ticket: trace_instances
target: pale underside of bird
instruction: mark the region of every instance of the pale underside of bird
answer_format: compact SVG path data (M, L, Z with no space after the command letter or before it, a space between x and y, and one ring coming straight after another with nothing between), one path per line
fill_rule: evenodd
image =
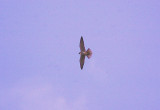
M86 52L84 42L82 35L81 37L80 42L80 46L79 44L80 48L80 53L79 51L80 57L80 68L83 69L83 67L85 60L85 56L89 57L88 58L88 59L92 56L92 52L90 48L88 48Z

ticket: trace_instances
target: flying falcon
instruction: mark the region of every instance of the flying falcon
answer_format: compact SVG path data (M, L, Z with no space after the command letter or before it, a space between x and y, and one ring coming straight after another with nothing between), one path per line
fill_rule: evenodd
M79 47L80 45L80 53L79 51L80 57L80 66L82 70L83 68L83 67L85 60L85 56L89 57L88 58L88 59L92 56L92 52L90 48L88 48L86 52L85 48L83 38L81 35L80 43Z

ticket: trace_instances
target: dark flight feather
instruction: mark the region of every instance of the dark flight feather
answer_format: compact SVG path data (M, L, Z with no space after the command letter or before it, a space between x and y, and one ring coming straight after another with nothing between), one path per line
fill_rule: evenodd
M80 66L82 70L83 68L83 67L85 60L85 55L81 55L80 60Z
M84 52L85 51L84 40L83 42L83 37L81 35L80 44L80 50Z

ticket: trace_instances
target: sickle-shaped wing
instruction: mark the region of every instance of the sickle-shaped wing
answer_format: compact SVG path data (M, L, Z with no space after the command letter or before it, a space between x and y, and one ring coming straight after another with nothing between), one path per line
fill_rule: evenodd
M83 68L83 67L85 60L85 55L81 55L80 58L80 66L82 70Z
M81 35L80 44L80 49L81 51L85 51L84 40L83 42L83 37Z

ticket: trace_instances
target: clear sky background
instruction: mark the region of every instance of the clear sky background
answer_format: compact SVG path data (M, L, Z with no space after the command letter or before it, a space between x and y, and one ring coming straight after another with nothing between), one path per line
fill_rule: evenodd
M79 0L21 0L0 0L0 110L160 110L160 0L105 0ZM91 48L93 55L91 59L86 59L86 60L83 70L80 69L79 60L79 43L81 35L83 36L86 48Z

